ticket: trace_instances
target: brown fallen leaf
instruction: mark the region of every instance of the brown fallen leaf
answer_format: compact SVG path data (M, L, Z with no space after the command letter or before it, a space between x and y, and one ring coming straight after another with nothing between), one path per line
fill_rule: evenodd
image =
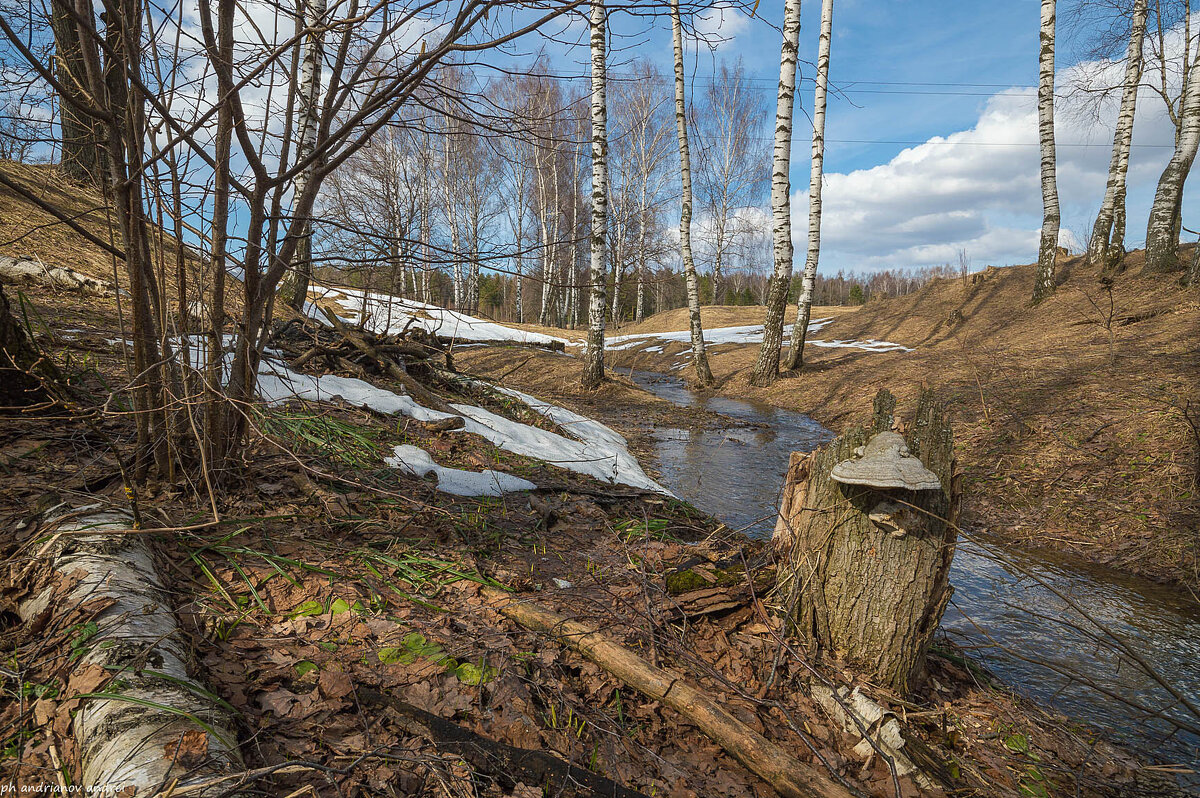
M318 684L322 694L327 698L333 699L340 698L347 695L353 691L353 684L348 674L339 671L325 670L320 673Z

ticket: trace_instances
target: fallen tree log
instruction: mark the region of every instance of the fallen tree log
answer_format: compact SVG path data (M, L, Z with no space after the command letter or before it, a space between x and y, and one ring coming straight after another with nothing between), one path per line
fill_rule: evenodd
M544 607L518 599L496 588L484 587L481 593L506 617L532 630L548 634L640 692L673 708L748 769L766 781L784 798L849 798L851 792L823 772L792 757L777 745L741 722L681 676L648 663L632 651L583 624Z
M440 750L462 756L474 769L501 779L506 789L512 789L517 782L545 788L545 794L557 796L602 796L606 798L649 798L645 794L629 788L607 778L570 764L543 751L519 748L483 737L469 730L393 697L368 688L360 688L358 694L364 705L389 706L402 716L397 722L410 734L423 738Z
M132 520L127 514L91 507L78 510L59 526L56 543L49 548L56 580L77 580L56 597L54 585L18 606L19 617L26 623L43 622L65 603L73 605L104 597L112 602L92 619L96 629L86 640L71 673L89 686L87 692L74 696L81 704L70 724L81 758L81 785L84 790L118 794L129 787L143 795L177 781L182 786L245 770L227 712L186 669L188 647L158 576L150 550L143 534L114 534L131 530ZM217 786L193 794L214 795L228 791Z
M105 296L113 293L113 287L108 283L73 270L58 267L48 266L40 262L26 258L15 258L0 256L0 282L18 285L37 285Z

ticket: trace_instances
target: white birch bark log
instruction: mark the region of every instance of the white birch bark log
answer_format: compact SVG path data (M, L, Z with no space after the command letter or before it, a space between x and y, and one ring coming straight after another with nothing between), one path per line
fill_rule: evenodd
M1141 80L1143 57L1142 53L1147 15L1147 0L1135 0L1121 102L1117 121L1105 195L1094 225L1087 252L1089 262L1108 271L1115 270L1124 254L1124 211L1126 179L1139 85Z
M83 575L63 596L54 596L52 587L18 606L22 621L31 623L63 604L70 606L97 599L110 599L113 603L92 618L97 627L74 666L75 673L89 666L103 668L115 676L108 686L83 699L71 725L81 759L81 787L114 795L133 787L140 796L179 779L178 787L245 770L228 714L208 697L208 692L187 670L189 644L180 629L143 535L129 532L133 521L122 512L96 511L65 523L57 529L62 536L52 550L52 568L61 579ZM171 752L178 749L185 734L204 734L208 759L201 765L176 761ZM228 791L226 783L193 794L214 795Z
M823 0L815 86L810 176L809 239L801 290L797 305L797 315L793 326L789 351L785 364L787 371L803 366L803 356L812 304L819 259L821 228L824 138L831 42L833 0Z
M1056 181L1056 161L1054 123L1054 85L1056 0L1041 0L1038 104L1039 136L1041 156L1041 181L1043 204L1043 217L1033 297L1035 303L1055 292L1056 264L1060 223L1060 209Z
M589 323L585 364L581 382L584 388L594 389L602 383L604 375L605 303L608 168L607 163L606 20L604 0L592 0L590 9L591 47L592 189L592 213L590 234L589 305Z
M1178 246L1180 207L1185 182L1200 145L1200 82L1193 74L1186 84L1180 108L1180 131L1173 156L1160 177L1147 225L1144 274L1154 274L1174 271L1179 267ZM1192 63L1191 71L1200 65L1200 50Z
M774 144L771 199L774 224L774 268L768 292L763 342L751 378L751 383L758 386L769 385L778 375L784 320L793 267L793 251L790 206L790 153L792 138L795 85L800 27L801 0L786 0L781 51L781 63Z
M305 0L304 22L306 30L305 47L298 87L300 122L296 143L298 162L308 159L313 153L320 116L320 94L324 56L324 38L322 29L326 8L326 0ZM305 220L297 245L292 269L285 283L283 293L286 301L298 311L306 300L312 269L312 228L310 220ZM313 161L296 176L293 189L293 202L297 201L306 191L317 168L317 162Z
M671 0L674 58L676 122L680 162L681 186L682 197L681 204L680 245L686 285L693 363L696 384L700 387L711 386L714 381L707 357L700 313L699 288L691 242L691 228L693 209L692 178L688 140L682 34L682 24L678 0Z

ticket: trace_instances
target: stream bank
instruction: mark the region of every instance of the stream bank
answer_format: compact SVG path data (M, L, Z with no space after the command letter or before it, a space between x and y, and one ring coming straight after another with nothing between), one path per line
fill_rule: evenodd
M1141 753L1162 763L1200 769L1200 735L1180 730L1134 705L1193 724L1199 721L1177 706L1173 697L1134 663L1140 657L1186 696L1200 695L1200 610L1168 587L1046 551L1026 551L996 546L982 536L960 541L950 579L956 590L941 627L947 639L1022 694L1099 728ZM633 372L634 382L652 393L691 410L701 409L731 417L743 425L721 430L657 427L651 431L661 482L698 507L754 537L771 536L780 489L791 451L809 451L834 435L809 417L765 404L691 392L681 378L647 372ZM1127 641L1132 650L1122 651L1098 624ZM1194 773L1184 777L1189 786L1200 787Z

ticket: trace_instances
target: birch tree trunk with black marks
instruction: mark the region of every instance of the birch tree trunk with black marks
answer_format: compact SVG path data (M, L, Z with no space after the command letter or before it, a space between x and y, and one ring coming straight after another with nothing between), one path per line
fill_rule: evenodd
M941 489L923 490L887 489L835 482L829 473L875 435L892 428L895 399L884 389L875 398L875 414L870 424L854 428L811 455L794 454L784 488L774 541L782 563L772 601L786 616L789 629L813 654L821 653L849 663L900 694L907 694L923 680L925 656L952 592L949 573L957 538L955 523L959 499L959 478L956 473L951 429L928 391L922 396L912 428L904 437L909 449L941 483Z
M591 45L592 187L592 212L590 236L590 282L589 323L585 366L581 382L585 389L594 389L602 383L604 375L605 299L607 227L607 191L608 183L607 148L606 47L605 35L606 19L604 0L592 0L590 13Z
M320 118L320 97L322 68L324 60L324 38L322 29L326 8L325 0L306 0L305 5L305 49L301 67L300 84L298 96L300 119L297 141L297 163L302 163L312 156ZM299 311L306 300L312 271L312 227L310 219L304 223L296 246L292 270L281 286L281 291L286 302ZM318 162L313 160L301 169L294 182L293 197L298 198L304 194L318 167Z
M1055 291L1056 263L1060 222L1060 211L1056 180L1056 161L1054 127L1054 53L1056 0L1042 0L1041 9L1038 103L1039 133L1041 156L1041 179L1043 203L1043 219L1033 297L1033 302L1039 302Z
M689 322L695 380L698 387L709 387L714 381L707 357L700 313L699 288L691 242L691 229L693 205L692 180L687 125L682 33L682 24L678 0L671 0L674 58L676 124L680 159L681 197L680 247L684 271L689 312Z
M1118 271L1124 255L1124 234L1126 179L1139 85L1141 80L1143 60L1142 54L1147 14L1147 0L1136 0L1134 5L1123 90L1116 128L1105 195L1094 225L1087 252L1089 262L1107 272Z
M1161 175L1149 217L1146 238L1144 274L1156 274L1174 271L1179 268L1178 245L1180 209L1184 186L1200 145L1200 82L1193 74L1186 84L1180 110L1180 130L1173 156ZM1192 63L1191 71L1200 66L1200 50Z
M750 382L758 387L768 385L778 377L784 320L793 267L793 252L790 205L790 153L792 137L795 85L800 27L801 0L786 0L781 53L781 63L774 146L771 199L774 222L774 269L768 291L762 344Z
M797 315L793 326L790 347L784 367L787 371L803 366L803 353L809 324L819 258L821 227L824 137L831 41L833 0L823 0L814 101L810 178L809 239L801 290L797 305Z

